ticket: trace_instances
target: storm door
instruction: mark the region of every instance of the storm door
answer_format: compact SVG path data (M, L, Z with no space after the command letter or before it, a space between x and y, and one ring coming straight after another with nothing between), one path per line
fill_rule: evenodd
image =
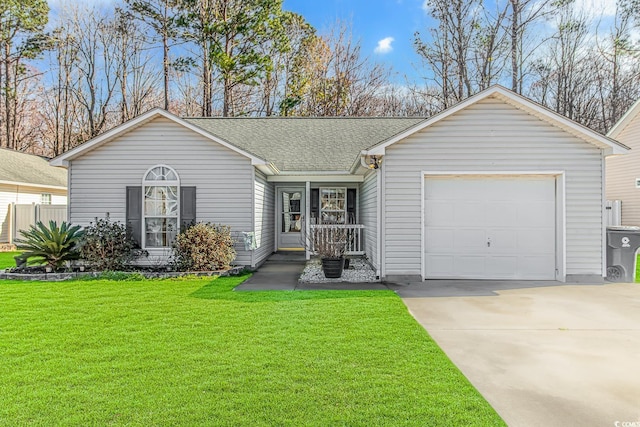
M277 226L278 238L278 250L299 250L304 249L303 241L304 229L305 197L304 199L305 189L302 187L298 188L293 187L289 188L282 188L278 189L278 222Z

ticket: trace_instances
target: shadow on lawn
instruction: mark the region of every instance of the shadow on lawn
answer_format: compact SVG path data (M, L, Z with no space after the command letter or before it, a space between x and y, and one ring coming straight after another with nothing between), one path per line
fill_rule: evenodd
M352 290L338 291L333 290L329 291L303 291L299 290L293 291L250 291L234 292L234 288L243 282L225 283L220 279L216 279L206 283L205 285L190 294L191 297L202 299L217 300L225 300L243 302L271 302L322 299L365 298L397 298L395 294L391 291L356 291Z

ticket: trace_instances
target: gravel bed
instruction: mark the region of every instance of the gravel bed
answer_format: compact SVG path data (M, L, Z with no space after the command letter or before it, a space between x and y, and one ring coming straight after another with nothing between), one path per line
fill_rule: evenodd
M350 264L349 269L343 270L342 277L335 279L327 279L323 273L320 259L315 258L308 261L302 274L298 281L302 283L334 283L339 282L366 283L381 282L376 277L375 271L371 269L370 265L362 259L356 258L350 259Z

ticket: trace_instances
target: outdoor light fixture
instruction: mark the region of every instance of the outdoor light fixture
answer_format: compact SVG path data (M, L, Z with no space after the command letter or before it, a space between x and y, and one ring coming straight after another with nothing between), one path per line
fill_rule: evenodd
M375 155L370 157L369 168L372 169L378 169L380 165L381 162L381 158Z

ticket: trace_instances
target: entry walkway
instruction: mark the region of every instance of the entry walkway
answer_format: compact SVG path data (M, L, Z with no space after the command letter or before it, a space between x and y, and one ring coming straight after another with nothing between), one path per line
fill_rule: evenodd
M390 289L384 284L380 283L351 283L343 282L321 283L299 283L298 280L304 269L306 264L305 256L304 252L293 252L291 253L275 253L246 281L234 289L238 291L297 290L386 290Z

